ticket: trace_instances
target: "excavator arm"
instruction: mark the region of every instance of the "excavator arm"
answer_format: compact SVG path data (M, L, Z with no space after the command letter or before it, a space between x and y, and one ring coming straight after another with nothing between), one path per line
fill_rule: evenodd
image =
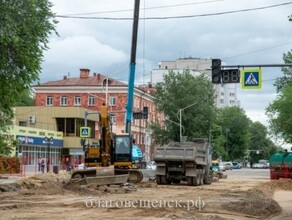
M101 138L100 136L101 154L101 166L103 167L110 166L112 158L111 157L113 149L111 138L110 124L110 120L108 112L108 107L107 107L104 102L102 106L101 105L100 120L99 124L100 126L100 130Z

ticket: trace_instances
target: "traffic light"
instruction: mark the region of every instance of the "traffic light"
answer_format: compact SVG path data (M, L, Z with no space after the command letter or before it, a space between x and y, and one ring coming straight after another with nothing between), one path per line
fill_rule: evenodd
M212 83L216 84L221 83L221 60L219 59L212 59Z

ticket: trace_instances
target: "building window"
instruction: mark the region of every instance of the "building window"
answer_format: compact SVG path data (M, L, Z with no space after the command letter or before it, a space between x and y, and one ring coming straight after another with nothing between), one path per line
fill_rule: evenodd
M116 124L116 114L110 114L110 121L112 124Z
M109 99L109 106L116 106L116 97L112 96L110 96Z
M21 126L26 127L27 125L27 121L19 121L19 126Z
M61 96L60 105L63 106L67 106L67 96Z
M224 104L224 99L220 99L220 103L223 104Z
M221 95L224 96L224 92L221 92Z
M230 100L230 104L235 104L235 101L234 100Z
M95 106L95 97L93 96L89 96L88 101L88 105L91 106Z
M47 96L46 99L46 105L49 106L53 106L53 96Z
M75 96L74 99L74 105L77 106L81 106L81 97L79 96Z
M235 93L230 93L230 97L235 97Z

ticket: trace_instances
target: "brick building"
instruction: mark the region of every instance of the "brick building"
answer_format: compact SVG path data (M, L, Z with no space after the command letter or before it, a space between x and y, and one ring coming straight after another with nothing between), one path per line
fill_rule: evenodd
M65 76L62 80L47 82L33 87L35 91L35 106L49 108L61 107L67 109L64 111L71 111L72 107L76 107L84 109L89 112L96 113L100 111L100 107L103 103L107 103L111 114L112 128L113 132L120 133L125 131L125 118L128 89L128 85L127 84L97 73L90 74L90 69L80 69L80 76L78 77L70 78ZM150 151L152 143L151 136L151 132L148 128L148 123L156 120L161 121L162 119L162 115L156 112L155 106L152 100L151 91L154 89L145 87L141 88L135 87L133 101L133 111L141 111L144 107L148 107L148 119L136 120L132 121L131 131L136 142L142 149L145 154L146 159L150 160ZM56 125L55 130L64 132L64 144L66 141L66 137L79 137L78 126L82 126L81 122L85 118L63 117L61 118L55 117L52 123ZM98 120L88 121L91 122L94 131L93 138L99 140ZM42 124L42 128L46 125ZM79 140L75 143L77 144Z

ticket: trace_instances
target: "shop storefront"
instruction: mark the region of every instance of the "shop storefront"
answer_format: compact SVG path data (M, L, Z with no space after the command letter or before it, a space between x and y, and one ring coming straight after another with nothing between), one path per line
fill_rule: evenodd
M15 152L16 156L20 157L22 162L25 167L26 172L31 172L41 171L40 162L43 158L46 162L46 166L45 171L49 170L53 171L53 166L60 166L61 162L61 151L63 147L63 132L58 132L40 129L36 129L32 128L15 126L11 132L14 133L15 137L19 142L19 144Z

